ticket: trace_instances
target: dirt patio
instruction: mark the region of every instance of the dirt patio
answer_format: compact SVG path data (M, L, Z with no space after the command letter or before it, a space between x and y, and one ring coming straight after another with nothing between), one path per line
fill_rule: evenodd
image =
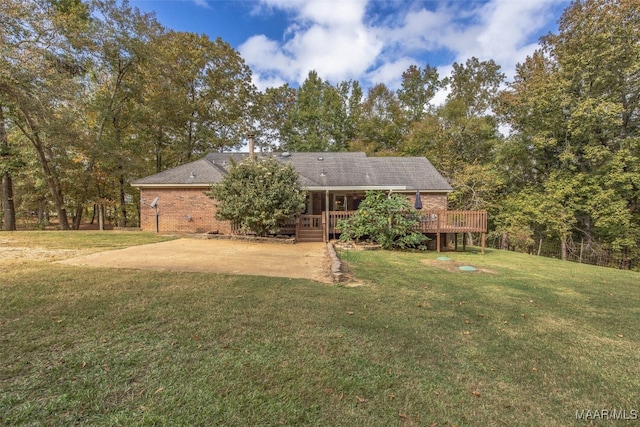
M297 278L305 278L327 283L331 283L330 262L326 246L322 243L305 243L287 244L181 238L176 240L96 253L62 260L57 262L68 265L80 265L96 267L142 269L162 271L207 272Z

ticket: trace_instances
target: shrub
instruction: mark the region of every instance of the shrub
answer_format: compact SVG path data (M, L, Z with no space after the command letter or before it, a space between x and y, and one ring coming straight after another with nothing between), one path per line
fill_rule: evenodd
M349 219L338 221L337 226L342 232L339 240L346 241L354 240L358 241L366 240L380 244L383 249L393 249L416 248L425 249L424 245L428 238L421 233L412 230L418 223L411 205L405 196L398 194L392 194L388 195L382 192L368 191L365 198L360 204L358 209Z
M242 230L252 232L262 236L269 234L276 234L279 230L279 224L301 213L305 206L305 194L299 185L297 171L290 165L285 165L272 158L254 160L247 160L233 164L229 172L220 183L213 185L209 196L217 201L217 207L216 218L220 220L229 220L239 225Z

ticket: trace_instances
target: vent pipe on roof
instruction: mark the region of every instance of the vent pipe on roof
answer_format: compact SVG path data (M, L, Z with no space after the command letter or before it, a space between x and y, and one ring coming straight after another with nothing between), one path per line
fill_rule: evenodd
M248 141L249 157L252 162L254 159L254 134L249 134L248 137Z

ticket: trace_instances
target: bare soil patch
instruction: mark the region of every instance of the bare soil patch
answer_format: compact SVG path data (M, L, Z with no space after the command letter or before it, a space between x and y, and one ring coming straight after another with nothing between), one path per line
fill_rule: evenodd
M206 272L310 279L331 284L330 263L325 243L299 243L288 245L273 243L218 240L207 240L183 238L175 240L86 255L63 260L59 263L70 265L81 265L97 267L143 269L162 271Z
M53 249L35 248L15 246L3 246L0 240L0 263L12 263L30 260L58 260L79 255L84 252L80 250L70 249Z

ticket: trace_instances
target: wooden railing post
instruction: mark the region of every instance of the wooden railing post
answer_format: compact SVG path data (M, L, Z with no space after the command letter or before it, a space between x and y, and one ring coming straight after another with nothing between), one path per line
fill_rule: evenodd
M326 218L328 214L328 210L327 213L327 215L324 214L324 211L321 219L323 234L323 242L326 243L327 243L328 239L328 234L329 232L326 221Z

